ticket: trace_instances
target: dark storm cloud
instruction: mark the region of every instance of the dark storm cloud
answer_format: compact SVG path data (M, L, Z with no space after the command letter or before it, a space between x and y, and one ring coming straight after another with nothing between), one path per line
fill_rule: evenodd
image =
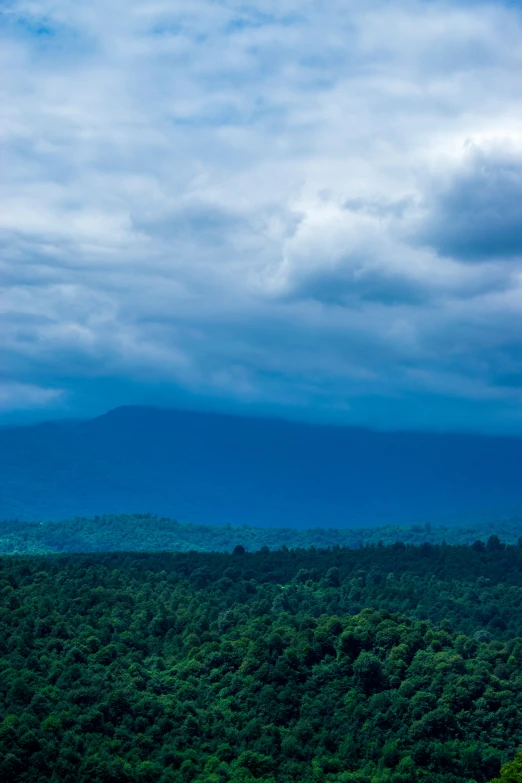
M471 261L486 261L497 258L522 257L522 156L496 149L490 152L479 150L473 151L466 162L455 171L441 187L428 196L429 216L420 236L441 254Z

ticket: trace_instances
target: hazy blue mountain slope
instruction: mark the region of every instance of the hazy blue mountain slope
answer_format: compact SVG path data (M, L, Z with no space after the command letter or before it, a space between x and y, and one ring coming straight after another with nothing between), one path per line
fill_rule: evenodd
M522 439L450 434L380 433L354 428L312 425L276 420L131 407L117 409L97 419L69 425L52 424L0 429L0 518L41 519L104 513L149 512L197 522L247 524L272 527L351 526L430 519L522 507L520 472L522 463Z

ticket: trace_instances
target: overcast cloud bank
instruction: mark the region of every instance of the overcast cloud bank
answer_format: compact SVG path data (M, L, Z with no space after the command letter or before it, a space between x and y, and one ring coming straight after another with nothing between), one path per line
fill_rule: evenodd
M522 26L519 4L464 2L278 2L221 2L15 1L2 5L0 42L1 96L0 256L2 283L2 379L0 409L4 420L21 411L41 416L95 412L126 402L200 405L330 419L373 426L522 431Z

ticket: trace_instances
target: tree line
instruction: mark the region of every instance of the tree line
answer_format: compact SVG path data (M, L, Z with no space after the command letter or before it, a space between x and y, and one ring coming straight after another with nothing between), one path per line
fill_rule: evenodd
M297 529L300 520L293 520L292 527L215 526L180 523L173 519L146 514L109 515L31 522L15 519L0 521L0 554L32 554L58 552L135 551L231 551L239 544L249 551L257 551L265 546L272 550L287 548L324 548L335 545L352 548L381 543L385 545L400 541L408 545L435 544L471 545L477 540L485 542L493 534L510 544L516 544L522 533L522 520L518 518L491 520L486 523L475 523L446 526L428 522L407 526L386 525L361 529L353 528L327 528Z

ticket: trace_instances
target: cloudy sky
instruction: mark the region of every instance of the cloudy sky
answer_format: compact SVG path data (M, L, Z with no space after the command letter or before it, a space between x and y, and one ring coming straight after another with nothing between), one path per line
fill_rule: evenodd
M522 433L522 5L517 2L378 0L291 0L240 2L230 0L4 0L0 17L0 272L2 285L0 415L1 421L95 414L127 402L271 413L313 420L334 420L383 428L436 428Z

